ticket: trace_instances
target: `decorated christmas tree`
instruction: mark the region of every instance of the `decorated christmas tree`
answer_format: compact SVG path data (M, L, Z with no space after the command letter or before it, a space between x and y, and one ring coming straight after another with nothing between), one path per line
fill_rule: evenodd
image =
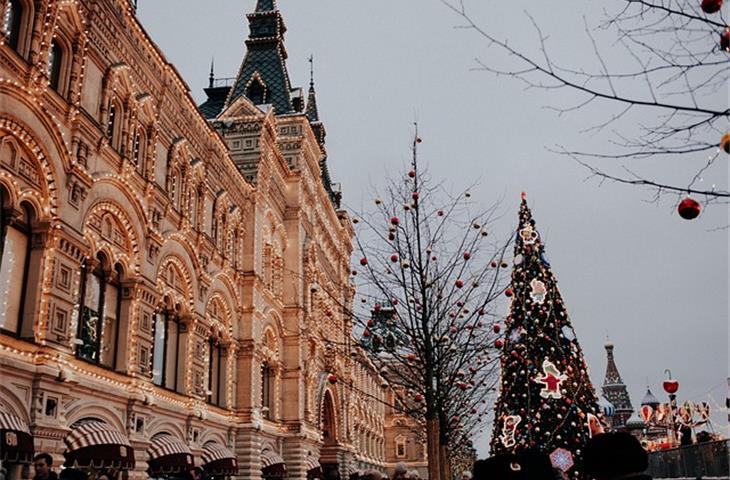
M590 437L601 429L596 396L588 375L582 353L545 253L543 244L523 193L515 245L512 281L505 294L512 299L510 313L506 320L504 337L497 340L496 346L501 349L502 377L491 444L492 454L513 453L538 450L549 454L554 465L572 478L581 478L580 463L580 450Z

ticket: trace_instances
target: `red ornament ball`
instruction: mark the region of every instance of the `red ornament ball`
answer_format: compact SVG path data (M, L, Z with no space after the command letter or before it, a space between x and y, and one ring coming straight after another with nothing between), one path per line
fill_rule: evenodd
M408 177L413 178L415 178L416 174L417 173L413 170L410 170L408 173Z
M673 379L668 379L670 380L665 380L663 383L663 387L665 391L669 394L673 394L677 392L679 388L679 383L678 381Z
M726 27L720 35L720 46L723 51L730 52L730 27Z
M418 200L419 198L419 193L417 192L412 192L412 199L414 200Z
M440 217L444 216L444 211L442 210L438 210L437 213L438 216Z
M392 254L390 258L391 262L396 263L394 262L398 262L399 258L397 254Z
M417 394L413 396L415 401L420 403L421 402L425 399L424 398L422 394Z
M367 337L366 338L371 336L371 332L367 329L365 329L363 333L363 337Z
M464 282L463 281L459 279L460 280L456 280L455 283L456 288L462 288L464 286Z
M395 234L391 232L388 236L389 240L393 241L394 239L395 241Z
M365 258L361 258L360 260L360 264L361 266L365 266L368 265L368 260Z
M705 13L709 14L713 14L719 11L723 4L723 0L702 0L701 4L701 8Z
M701 209L700 203L693 199L689 197L687 197L680 202L677 207L677 211L681 217L687 220L691 220L699 216Z
M495 261L491 262L490 266L493 268L496 268L498 266L497 262L493 262Z
M504 341L501 339L497 339L495 342L495 347L500 348L502 348L504 345Z
M398 225L399 223L399 218L394 216L395 217L391 217L390 222L393 225Z
M505 295L508 297L512 297L514 293L513 294L513 290L511 288L507 288L505 291Z
M374 310L376 313L381 311L382 306L378 303L377 302L374 306Z
M471 256L469 252L465 252L463 255L464 260L469 260Z
M493 330L495 333L499 333L501 330L501 326L500 324L497 324L493 325Z
M367 326L371 328L375 326L375 320L371 318L371 319L368 320L367 325Z
M721 138L720 144L720 148L726 153L730 154L730 132L726 132Z
M338 379L336 375L335 374L331 374L328 376L328 380L330 384L336 384Z

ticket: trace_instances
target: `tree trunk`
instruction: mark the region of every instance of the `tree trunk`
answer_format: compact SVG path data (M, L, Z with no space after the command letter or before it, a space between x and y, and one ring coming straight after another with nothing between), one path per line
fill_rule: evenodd
M440 436L439 419L427 419L426 423L427 437L428 469L428 476L429 480L448 480L441 476L440 459Z
M440 443L439 448L440 459L439 457L440 464L441 480L451 480L452 476L451 467L448 455L448 450L446 445Z

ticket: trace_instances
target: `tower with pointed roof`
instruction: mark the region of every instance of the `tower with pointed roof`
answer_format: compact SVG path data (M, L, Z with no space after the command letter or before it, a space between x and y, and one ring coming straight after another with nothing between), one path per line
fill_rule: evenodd
M284 44L285 25L275 0L258 0L255 11L247 15L250 31L246 44L247 52L226 101L226 106L230 105L241 96L245 96L256 105L271 105L277 115L301 112L304 107L300 89L292 89L286 65L287 54Z
M612 403L615 408L615 414L613 418L613 428L618 429L625 427L627 422L632 415L634 411L627 388L620 376L614 357L614 345L610 342L606 342L605 347L607 354L607 367L602 389L603 395Z
M275 0L257 0L254 12L247 15L250 31L246 43L247 50L236 77L229 79L216 79L211 66L209 86L205 90L208 100L198 107L230 146L234 160L248 181L257 182L262 130L260 124L266 115L273 114L276 125L276 140L290 170L299 172L304 168L313 170L319 169L318 175L329 198L336 209L340 209L341 193L331 180L327 162L325 143L326 130L319 116L313 74L313 59L309 57L312 65L308 97L305 103L301 88L292 87L286 64L287 54L284 44L285 25ZM310 128L321 151L315 167L303 164L302 139Z

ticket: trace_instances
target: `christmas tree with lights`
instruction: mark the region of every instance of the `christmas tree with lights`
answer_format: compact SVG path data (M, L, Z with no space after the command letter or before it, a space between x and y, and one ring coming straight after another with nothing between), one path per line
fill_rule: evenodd
M514 265L511 284L504 294L512 298L510 313L506 320L505 336L497 340L497 347L502 349L501 355L502 377L491 444L492 454L525 452L538 450L550 455L553 465L572 478L581 478L580 463L580 451L589 438L601 429L596 396L588 375L582 353L545 253L543 244L523 192L514 252Z

